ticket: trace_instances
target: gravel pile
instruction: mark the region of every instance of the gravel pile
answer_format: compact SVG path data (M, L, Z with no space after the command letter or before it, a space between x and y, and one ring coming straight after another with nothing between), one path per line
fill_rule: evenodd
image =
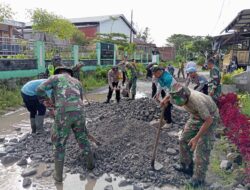
M68 139L65 164L67 172L74 173L79 173L83 175L89 175L94 178L100 176L105 173L110 173L125 177L132 182L142 182L146 184L153 184L160 187L165 184L182 185L188 177L174 170L173 165L177 163L179 158L178 143L178 138L176 134L184 125L188 117L187 112L173 108L173 117L174 123L172 129L164 129L161 134L159 147L156 160L162 164L163 168L159 171L153 171L150 166L150 162L156 133L156 129L150 125L150 121L159 118L160 112L160 108L151 100L146 98L133 101L123 101L118 104L108 104L94 103L86 107L87 123L88 130L97 140L101 142L101 146L92 146L96 156L96 168L89 174L85 168L84 163L80 158L80 153L77 143L72 134ZM13 147L7 155L19 158L26 158L31 157L31 159L40 162L53 163L53 155L49 131L42 135L36 136L28 134L21 139L19 139L19 143L5 144L6 148ZM46 127L50 127L51 123L47 123Z

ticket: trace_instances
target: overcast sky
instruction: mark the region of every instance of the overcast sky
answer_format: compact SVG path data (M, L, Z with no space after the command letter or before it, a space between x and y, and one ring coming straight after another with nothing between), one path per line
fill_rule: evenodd
M149 27L152 38L158 46L165 45L166 43L166 38L172 35L178 33L192 35L218 35L241 10L246 9L250 9L250 0L68 0L0 0L2 2L9 4L16 13L15 18L17 20L26 22L30 20L26 15L26 9L43 8L67 18L73 18L95 16L117 14L124 14L129 20L132 8L134 12L134 23L141 28Z

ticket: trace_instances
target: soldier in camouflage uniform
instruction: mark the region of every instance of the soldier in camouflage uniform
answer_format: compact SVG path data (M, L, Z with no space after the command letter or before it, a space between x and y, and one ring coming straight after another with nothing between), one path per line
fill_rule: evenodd
M192 90L177 83L175 84L170 92L170 101L174 104L182 107L190 113L190 118L187 122L180 138L180 165L175 165L175 169L193 176L189 184L194 187L198 187L203 185L205 181L205 177L209 162L209 156L212 148L215 128L217 127L219 120L219 112L217 107L211 97L204 94L200 92ZM193 162L193 155L194 157L194 165Z
M53 144L53 148L55 153L55 170L54 177L57 182L62 182L63 167L65 154L66 142L72 129L74 133L78 143L83 155L86 160L87 164L87 168L91 170L94 168L93 155L91 149L90 144L87 137L88 133L85 124L85 118L83 101L83 91L82 87L80 83L77 79L73 78L73 73L71 69L64 67L58 67L55 71L54 76L52 76L45 82L40 85L37 90L37 93L41 101L49 101L47 96L45 92L48 90L53 90L54 94L55 120L54 124L51 130L51 139Z
M208 68L210 71L210 80L208 86L209 84L209 94L213 99L216 103L217 105L218 101L219 96L220 98L221 92L221 83L220 85L221 80L221 76L219 68L215 65L215 63L213 59L209 59L208 62Z
M129 95L130 90L131 88L132 100L134 100L136 95L137 77L137 72L135 64L131 63L127 63L126 66L126 75L127 81L128 97Z

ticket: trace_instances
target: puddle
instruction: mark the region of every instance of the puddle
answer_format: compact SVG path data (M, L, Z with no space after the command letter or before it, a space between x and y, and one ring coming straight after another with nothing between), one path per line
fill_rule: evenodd
M15 111L9 112L2 116L0 116L1 126L0 124L0 129L1 135L5 135L10 134L14 131L15 128L25 127L29 126L29 121L27 121L28 116L29 118L29 113L27 112L25 108L21 108Z

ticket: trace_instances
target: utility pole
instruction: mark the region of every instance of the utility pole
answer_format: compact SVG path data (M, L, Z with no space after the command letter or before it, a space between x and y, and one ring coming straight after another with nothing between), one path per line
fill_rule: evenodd
M133 32L133 10L131 10L131 22L130 35L130 43L132 43L132 38L133 34L132 36Z

